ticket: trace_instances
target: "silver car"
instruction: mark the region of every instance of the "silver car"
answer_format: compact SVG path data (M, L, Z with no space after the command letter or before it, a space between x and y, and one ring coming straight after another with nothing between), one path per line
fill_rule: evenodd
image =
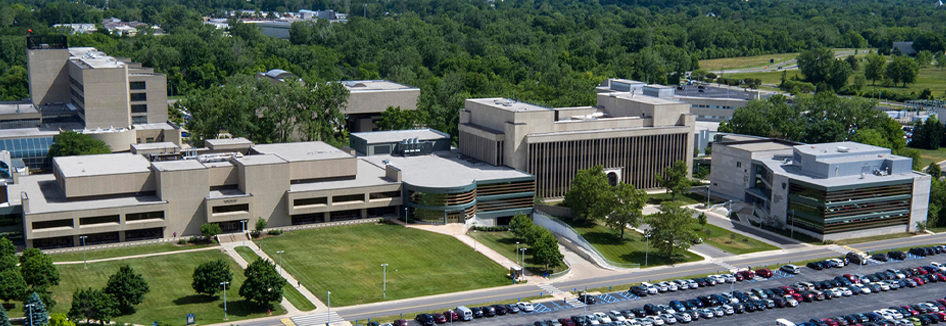
M673 316L678 320L676 321L678 321L682 323L688 323L692 321L692 317L689 314L685 313L678 313Z
M700 314L700 318L707 319L711 319L715 317L716 315L715 311L709 309L709 308L699 309Z
M658 316L661 319L666 323L664 324L674 324L678 321L677 320L672 314L662 314Z

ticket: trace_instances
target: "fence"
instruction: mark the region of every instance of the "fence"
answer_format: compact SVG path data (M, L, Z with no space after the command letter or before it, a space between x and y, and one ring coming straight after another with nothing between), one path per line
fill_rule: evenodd
M563 263L565 264L567 268L561 272L555 273L548 275L548 279L553 280L551 279L556 279L566 275L571 271L571 264L567 262L569 261L562 259Z
M641 264L622 263L614 262L606 258L589 243L575 230L570 226L559 220L554 218L539 210L535 210L533 216L533 222L547 229L553 233L557 234L571 241L583 249L591 254L591 259L598 265L603 268L614 270L635 269L639 269Z

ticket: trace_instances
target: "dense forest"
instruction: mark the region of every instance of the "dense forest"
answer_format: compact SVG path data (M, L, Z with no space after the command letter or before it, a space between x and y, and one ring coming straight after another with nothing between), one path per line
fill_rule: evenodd
M934 7L932 1L756 1L562 1L506 0L492 4L479 0L388 0L369 3L346 0L239 1L235 0L111 0L105 10L105 0L87 0L79 2L32 0L0 1L0 101L28 97L25 75L25 36L30 28L37 34L62 33L50 26L59 23L98 23L102 18L115 17L128 21L137 20L162 27L169 35L113 36L104 32L70 36L70 46L94 46L114 56L129 57L168 75L171 93L178 95L219 86L229 78L277 68L291 71L309 82L383 78L422 88L420 104L427 125L455 134L457 113L465 97L506 96L546 105L567 106L594 104L592 87L607 77L632 78L657 83L674 83L687 71L697 69L699 59L801 51L817 47L866 47L889 48L893 41L914 40L917 48L940 52L946 49L946 9ZM289 41L265 37L251 24L234 23L227 32L201 23L201 16L222 16L227 9L245 9L266 12L305 9L332 9L350 13L348 23L304 22L293 24Z

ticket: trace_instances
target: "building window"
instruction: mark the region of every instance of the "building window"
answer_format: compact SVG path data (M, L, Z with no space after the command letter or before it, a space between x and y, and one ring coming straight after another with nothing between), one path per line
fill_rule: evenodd
M398 191L393 191L389 192L369 193L369 199L379 199L396 198L400 198L402 192Z
M94 217L80 218L80 225L82 226L86 225L103 224L107 224L111 223L118 224L120 223L120 215L112 215L110 216L102 216Z
M65 220L60 220L37 222L32 222L32 230L36 230L67 227L72 228L73 226L73 219L63 219Z
M145 90L146 88L146 82L142 81L138 82L130 82L129 85L130 90Z
M147 101L147 97L146 94L148 93L131 93L130 96L130 100L134 102L143 101Z
M218 206L212 208L213 214L228 213L241 212L248 212L248 204L240 204L236 205Z
M293 205L296 206L322 205L327 205L327 197L315 197L317 198L312 198L296 199L293 201Z
M135 105L131 105L131 112L134 113L147 113L147 105L145 104L137 104Z
M743 167L742 166L741 162L736 161L738 162L736 162L736 167L739 168Z
M132 123L135 124L147 124L148 122L147 116L133 116L132 119Z
M146 139L146 143L152 143L154 142L154 138L152 137L147 137Z
M155 212L134 213L126 214L126 221L134 221L154 219L163 220L164 218L164 211L157 211Z
M364 202L364 194L355 194L353 195L349 195L333 196L332 198L333 204L335 204L347 202Z

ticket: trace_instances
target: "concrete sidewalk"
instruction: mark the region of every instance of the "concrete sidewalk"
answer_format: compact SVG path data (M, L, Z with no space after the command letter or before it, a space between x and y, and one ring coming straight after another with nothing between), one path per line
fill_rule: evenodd
M212 250L222 250L222 247L212 246L214 247L208 247L175 251L162 252L129 256L116 257L99 259L83 261L76 261L54 262L54 265L64 265L89 263L93 263L110 261L131 259L151 257L186 253L201 251Z

